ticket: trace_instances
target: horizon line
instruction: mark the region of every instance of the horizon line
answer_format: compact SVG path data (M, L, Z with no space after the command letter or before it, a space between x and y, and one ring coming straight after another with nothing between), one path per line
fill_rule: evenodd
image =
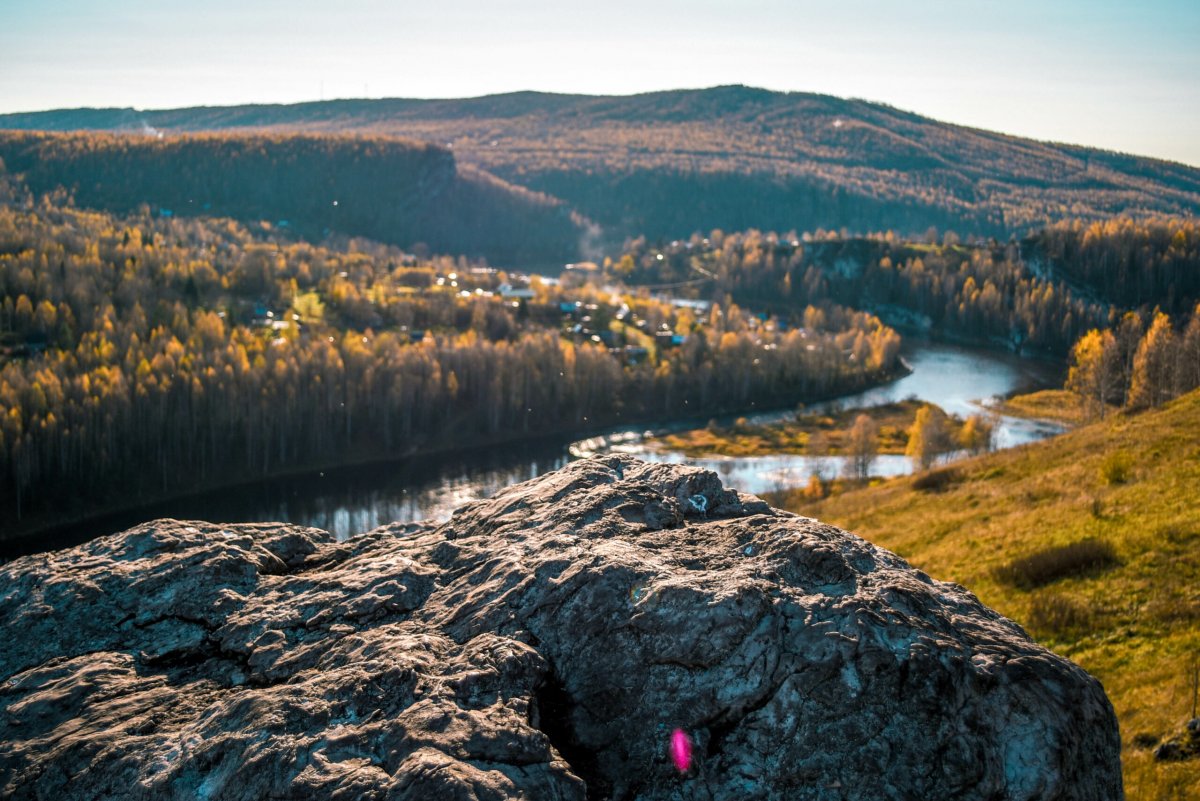
M1054 146L1076 148L1182 166L1188 169L1200 170L1200 163L1194 164L1165 157L1111 149L1096 145L1049 139L961 123L930 116L918 111L897 106L885 101L804 90L777 89L740 83L730 83L705 86L668 88L626 93L608 93L564 92L535 89L524 89L465 96L351 96L282 102L262 101L239 103L221 103L147 108L132 106L66 106L33 110L0 112L0 122L7 117L45 115L66 112L130 111L136 113L176 112L198 110L253 108L284 108L344 102L386 102L391 101L458 102L524 95L539 95L564 98L633 98L672 93L700 93L723 89L743 89L783 96L798 95L831 99L851 103L863 103L918 117L939 124L967 130ZM41 130L45 129L8 129L0 125L0 131ZM175 135L186 135L185 131Z

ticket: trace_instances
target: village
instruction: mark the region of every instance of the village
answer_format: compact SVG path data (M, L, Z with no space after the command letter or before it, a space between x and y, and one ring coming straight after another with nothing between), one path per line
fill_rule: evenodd
M792 330L789 321L765 314L746 314L734 307L731 321L724 310L708 301L673 297L623 285L594 262L567 263L557 277L478 266L432 269L413 257L402 261L389 282L378 283L369 294L375 308L369 311L356 310L358 326L368 336L388 329L410 344L419 344L433 337L487 331L486 318L502 314L511 324L497 327L507 334L530 329L556 330L565 341L602 347L627 366L657 362L663 353L684 347L697 332L704 330L710 339L728 330L746 330L755 334L755 343L767 349L775 348L774 335ZM338 295L333 287L331 292L312 291L293 296L291 304L235 298L230 301L231 322L247 326L278 343L326 331L329 296ZM424 321L399 322L406 306L416 309L427 306L439 309L440 313L411 315ZM343 270L335 278L346 282L351 277ZM797 332L804 338L808 332L802 327Z

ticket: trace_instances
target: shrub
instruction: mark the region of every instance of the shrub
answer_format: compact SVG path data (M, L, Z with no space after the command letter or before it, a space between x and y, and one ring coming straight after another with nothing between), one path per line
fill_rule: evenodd
M1107 541L1094 538L1089 538L1071 544L1049 548L1014 560L996 569L995 574L998 580L1025 589L1043 586L1059 579L1105 569L1118 563L1113 546Z
M1102 481L1109 485L1113 485L1126 483L1132 475L1133 463L1132 457L1125 451L1118 450L1107 455L1101 464L1100 473Z
M1095 616L1090 607L1063 595L1055 593L1040 593L1032 597L1027 623L1034 632L1041 635L1058 636L1083 632L1091 628Z
M912 485L913 489L920 491L930 491L939 492L962 480L962 472L955 468L942 468L927 471L916 476L913 480Z
M1132 739L1132 747L1142 750L1146 750L1156 747L1160 741L1160 736L1146 732L1142 732L1135 735Z

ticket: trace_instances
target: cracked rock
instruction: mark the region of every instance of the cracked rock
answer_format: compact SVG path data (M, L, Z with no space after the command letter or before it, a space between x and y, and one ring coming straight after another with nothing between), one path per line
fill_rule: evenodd
M162 520L67 550L20 558L0 568L0 615L7 641L0 653L0 797L19 799L547 799L551 801L725 799L1121 799L1117 721L1100 685L1075 665L1049 652L959 586L936 582L895 556L841 530L785 513L722 486L712 472L613 456L579 462L460 509L445 525L389 525L341 544L324 532L279 524L222 526ZM688 743L683 771L671 755L681 738Z

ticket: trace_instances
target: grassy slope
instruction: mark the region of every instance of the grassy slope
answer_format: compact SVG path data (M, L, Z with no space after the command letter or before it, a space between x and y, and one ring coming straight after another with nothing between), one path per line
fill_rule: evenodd
M1122 729L1127 794L1130 799L1200 798L1200 763L1157 764L1148 749L1132 745L1135 735L1167 736L1176 733L1191 714L1190 672L1200 649L1200 392L1194 392L1157 411L1112 419L1074 431L1053 440L962 462L963 480L939 494L913 491L910 479L899 479L806 505L798 498L794 510L840 525L900 554L938 578L965 584L989 605L1026 625L1032 635L1101 679L1117 711ZM1019 589L996 580L992 571L1015 558L1089 537L1103 538L1113 544L1121 564L1098 573L1065 578L1034 590ZM1101 468L1108 454L1122 450L1132 458L1133 472L1126 483L1108 483ZM1076 623L1054 624L1044 612L1064 608Z

